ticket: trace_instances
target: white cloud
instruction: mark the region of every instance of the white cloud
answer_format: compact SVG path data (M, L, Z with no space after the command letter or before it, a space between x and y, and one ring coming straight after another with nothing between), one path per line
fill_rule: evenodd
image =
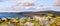
M2 6L2 8L0 8L1 10L0 11L10 11L11 13L12 11L20 11L20 12L24 10L24 11L38 11L39 10L40 11L40 10L46 10L46 9L44 9L44 8L47 8L47 10L49 10L46 6L44 8L39 7L39 5L37 6L36 1L38 1L38 0L7 0L7 2L4 2L4 4L2 4L0 3L1 6L0 7ZM29 2L29 3L35 3L36 4L36 6L28 6L28 3L24 6L25 3L27 2ZM34 10L27 10L28 9L34 8ZM40 2L41 3L42 1ZM42 3L43 4L43 3ZM40 4L41 5L41 4ZM5 6L5 7L4 7ZM38 7L38 8L37 7ZM36 8L36 9L35 9ZM21 11L20 11L21 10Z
M9 4L9 5L7 5L7 7L6 7L7 9L6 10L8 9L8 10L11 10L14 9L14 10L21 10L22 9L24 10L25 9L26 10L26 9L29 9L33 7L30 5L30 6L28 5L29 3L27 1L22 3L22 2L19 2L17 1L17 2L13 2L13 3L11 3L11 5ZM27 4L27 6L23 6ZM29 2L30 0L28 0ZM33 4L32 2L31 4ZM27 2L27 3L26 2ZM25 3L26 3L26 4Z

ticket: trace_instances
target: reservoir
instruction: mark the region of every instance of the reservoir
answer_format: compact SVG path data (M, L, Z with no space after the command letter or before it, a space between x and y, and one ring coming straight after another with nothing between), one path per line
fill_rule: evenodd
M19 18L23 17L27 17L25 15L21 14L13 14L3 13L5 14L0 14L0 18L5 17L21 17Z

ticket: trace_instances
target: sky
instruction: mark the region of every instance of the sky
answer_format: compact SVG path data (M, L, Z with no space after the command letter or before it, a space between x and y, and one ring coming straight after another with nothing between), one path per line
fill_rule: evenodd
M56 11L60 11L59 7L53 6L56 1L57 0L0 0L0 12L25 12L34 11L32 12L41 11L52 10ZM34 6L23 6L24 4L22 6L21 1L22 3L27 2L27 1L34 4Z

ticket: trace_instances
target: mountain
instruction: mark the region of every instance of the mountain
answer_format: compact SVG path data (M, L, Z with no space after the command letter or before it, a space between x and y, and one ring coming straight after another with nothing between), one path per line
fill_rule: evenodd
M35 15L46 14L55 14L60 16L60 12L56 11L48 10L49 11L44 11L32 12L21 12L21 14L28 15L34 15L37 14Z

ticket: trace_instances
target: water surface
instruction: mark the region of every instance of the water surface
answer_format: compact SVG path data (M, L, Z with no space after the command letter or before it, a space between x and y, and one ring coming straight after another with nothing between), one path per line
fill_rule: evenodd
M0 14L0 18L5 17L21 17L19 18L23 17L27 17L25 15L21 14Z

